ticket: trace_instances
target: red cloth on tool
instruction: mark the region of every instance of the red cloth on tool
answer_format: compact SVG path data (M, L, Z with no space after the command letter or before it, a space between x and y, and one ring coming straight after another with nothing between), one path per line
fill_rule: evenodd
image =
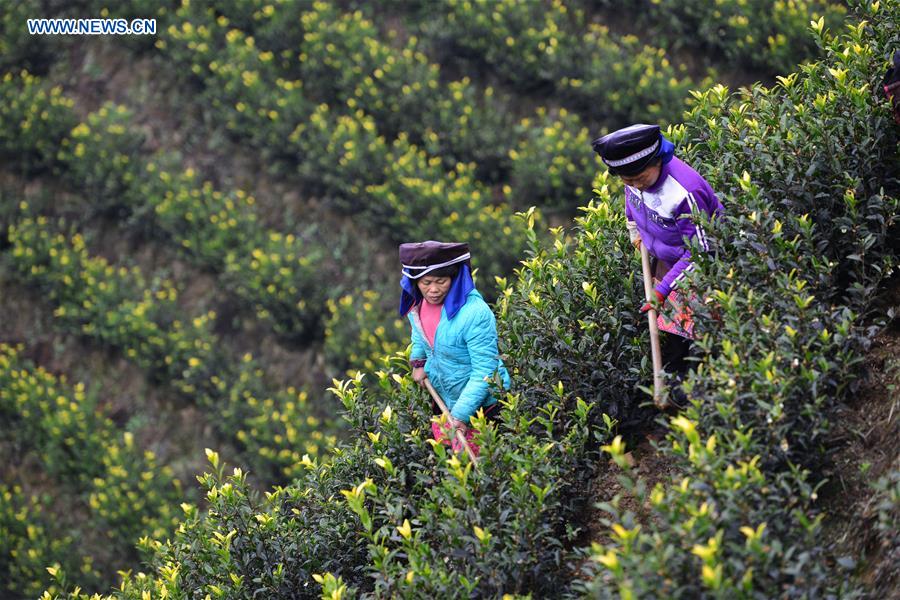
M463 446L455 434L451 440L445 435L446 427L442 427L441 423L437 421L432 421L431 426L434 439L439 442L450 447L455 452L460 452L464 450ZM478 431L471 428L466 429L465 438L476 457L479 455L479 446L472 441Z
M668 297L668 303L671 307L671 310L661 311L657 317L658 330L688 339L694 339L694 326L693 313L689 305L689 300L680 290L673 290ZM692 294L690 300L696 300L696 294Z

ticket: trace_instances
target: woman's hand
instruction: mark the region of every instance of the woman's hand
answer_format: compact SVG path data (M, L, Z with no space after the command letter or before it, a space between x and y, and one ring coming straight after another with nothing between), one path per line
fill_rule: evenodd
M654 290L655 296L655 303L653 298L641 306L639 310L642 314L647 312L652 309L659 311L661 307L666 300L666 296L665 296L657 290Z
M424 387L424 381L426 377L425 371L424 367L417 367L412 370L412 375L413 379L420 387Z
M467 425L462 421L450 416L448 420L448 423L450 431L451 439L453 439L456 431L460 431L465 437L467 430Z
M631 242L636 250L640 251L642 241L640 235L638 234Z

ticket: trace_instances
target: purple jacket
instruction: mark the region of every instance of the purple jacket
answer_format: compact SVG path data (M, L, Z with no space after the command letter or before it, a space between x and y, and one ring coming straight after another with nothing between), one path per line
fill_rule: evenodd
M638 232L650 255L673 265L655 289L666 297L677 282L684 278L685 272L691 269L691 254L686 241L695 237L704 251L709 249L706 235L702 221L723 212L724 208L709 183L692 168L674 156L668 163L662 165L659 179L654 185L642 192L630 186L625 186L627 221L632 240ZM702 214L696 225L691 216Z

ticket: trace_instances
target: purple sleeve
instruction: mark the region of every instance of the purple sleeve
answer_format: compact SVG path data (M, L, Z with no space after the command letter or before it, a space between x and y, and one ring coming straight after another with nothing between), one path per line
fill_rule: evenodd
M631 211L631 204L627 199L627 194L626 197L625 203L626 213L626 219L629 221L634 221L634 218Z
M686 199L682 202L676 215L678 228L682 238L690 240L696 237L703 251L709 251L708 242L702 220L710 216L718 203L713 194L712 200L715 202L710 202L705 191L701 189L693 193L689 193ZM675 285L685 277L687 272L693 268L691 262L691 253L688 247L684 247L682 255L655 288L662 296L667 296ZM695 224L693 219L700 215L700 222Z

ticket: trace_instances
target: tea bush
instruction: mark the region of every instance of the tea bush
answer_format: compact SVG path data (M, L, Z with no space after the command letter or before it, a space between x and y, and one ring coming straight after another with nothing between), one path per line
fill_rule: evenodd
M7 166L25 174L37 174L45 171L55 164L55 150L77 122L72 111L72 101L62 95L62 89L57 85L48 90L39 79L24 71L17 76L7 71L0 82L0 114L3 124L0 128L0 155Z
M671 422L672 430L665 450L681 468L681 479L650 491L631 484L640 504L650 501L655 520L637 522L632 513L609 506L614 534L608 548L595 548L595 556L608 572L587 590L594 597L663 595L667 597L702 597L706 594L740 597L770 596L786 588L811 593L822 591L828 574L815 534L818 522L809 515L818 479L806 468L821 460L829 405L845 391L860 361L855 345L854 316L847 310L815 306L802 285L825 269L810 254L812 228L807 220L792 214L784 229L807 223L808 233L787 239L772 230L776 219L752 218L753 212L766 210L768 201L749 186L743 203L726 202L741 213L729 216L717 233L733 245L720 250L719 261L706 269L713 274L705 294L721 319L698 342L703 357L685 384L693 404ZM766 259L776 260L780 268L770 272Z
M158 168L153 161L145 165L146 173L141 191L150 201L156 225L180 244L182 250L197 263L219 274L219 279L226 288L254 309L258 319L271 324L273 330L287 340L314 339L320 335L320 316L324 302L322 290L316 285L316 270L323 253L312 245L305 234L285 233L268 229L260 223L255 198L242 190L223 191L214 189L209 182L200 183L192 169L177 174Z
M457 162L477 162L479 177L501 183L509 166L505 153L513 127L503 107L510 101L496 102L494 91L488 87L482 95L466 78L443 86L438 80L437 66L428 63L415 36L399 41L393 28L382 35L365 13L376 19L381 13L368 4L353 12L345 12L328 2L301 3L229 2L211 8L198 3L185 3L165 19L168 38L158 44L205 81L216 80L208 99L236 135L257 139L263 152L283 148L286 124L301 122L319 100L344 113L363 108L389 140L402 132L452 169ZM674 69L658 49L644 48L633 35L614 40L605 28L590 23L581 9L557 2L548 13L533 3L454 3L427 8L388 3L391 12L412 12L425 23L425 40L440 47L445 35L485 46L492 65L511 59L515 68L501 68L501 75L520 74L523 65L552 63L555 67L526 69L523 85L545 80L558 89L560 97L594 121L649 120L666 113L674 120L683 106L689 88L668 75ZM793 25L808 7L777 8L776 14L790 13ZM524 54L510 53L505 40L531 48ZM636 86L655 88L639 97L621 92ZM529 193L531 188L512 183L514 198ZM652 15L665 10L652 5L636 12ZM538 34L531 24L546 21L546 29ZM490 29L490 35L467 35L473 30ZM539 180L543 172L536 168L529 178ZM292 162L290 151L277 157ZM528 163L517 168L523 174ZM332 156L323 161L333 165Z
M635 24L650 35L656 45L674 49L684 48L702 55L723 59L733 67L761 69L774 74L790 73L801 62L817 55L817 48L807 31L809 21L824 17L829 27L839 26L846 16L847 8L845 4L823 0L804 0L789 2L726 0L713 3L688 1L675 3L658 0L644 0L626 3L604 1L581 2L586 5L600 4L606 11L626 12Z
M274 60L282 77L301 80L307 97L329 103L332 111L345 102L350 112L363 108L367 115L357 114L358 119L371 117L379 133L390 139L405 133L414 144L424 144L429 153L441 157L445 168L452 170L458 162L476 161L479 176L493 182L504 176L512 164L515 171L507 196L516 199L528 195L543 204L556 204L579 185L561 187L559 172L585 186L584 158L558 152L550 165L552 182L536 189L529 184L546 178L545 164L526 159L517 164L505 156L507 147L535 142L548 127L541 126L544 110L540 109L531 128L514 128L504 109L507 99L500 103L490 87L480 94L467 78L444 85L439 82L437 66L428 65L415 37L408 39L400 50L379 42L376 27L359 12L341 13L334 5L318 1L301 17L304 40L294 58L286 49L280 52L283 61ZM657 59L655 50L648 65L633 59L643 51L634 38L625 38L621 47L609 43L606 31L594 28L590 43L606 48L596 72L612 69L622 80L618 86L609 83L609 74L597 81L565 77L557 84L577 100L578 107L592 109L607 95L602 104L614 111L606 123L624 118L620 106L634 101L631 95L613 91L654 76ZM254 19L240 18L243 30L235 29L227 15L247 13L247 7L218 6L216 11L188 4L179 13L189 24L188 30L208 41L211 30L230 28L225 36L243 54L248 43L266 56L284 44L271 38L277 23L288 30L291 19L278 19L281 11L292 14L297 7L262 7L254 13ZM189 43L189 48L201 47L212 56L207 42ZM256 40L256 30L261 27L268 42ZM184 23L169 30L179 36L185 28ZM681 106L688 90L681 88L677 106ZM269 64L259 70L260 78L273 69ZM523 7L506 8L511 13L528 12ZM667 106L654 105L651 110L667 110ZM517 16L528 22L531 13ZM239 73L231 60L230 72ZM296 34L284 31L286 38ZM540 195L547 187L551 193ZM315 174L319 170L307 166Z
M247 141L273 159L283 159L295 164L297 158L284 143L297 124L306 120L315 106L304 94L303 83L295 78L290 79L277 76L270 54L261 53L251 37L238 30L229 27L227 18L214 16L205 12L192 16L190 5L182 7L167 20L168 26L160 29L160 37L156 42L157 48L165 51L175 64L187 70L194 82L207 84L206 92L201 92L201 100L213 109L212 115L239 139Z
M481 89L473 84L467 76L460 80L447 83L445 89L440 89L428 106L428 112L423 123L428 128L421 134L423 147L431 156L440 156L446 169L450 170L460 163L474 163L478 179L490 184L499 184L508 179L512 166L506 150L515 143L510 134L516 131L512 113L509 109L510 99L489 86ZM416 132L415 124L408 123L405 131ZM503 192L510 203L515 199L511 192Z
M543 109L538 109L534 119L528 118L522 120L518 126L521 140L517 146L509 150L511 167L510 184L504 189L513 205L521 207L540 206L546 211L562 209L567 212L574 206L584 205L590 180L586 175L594 166L594 158L584 151L592 139L587 129L576 115L561 108L558 113L552 114Z
M322 104L316 108L306 123L298 123L288 140L295 145L304 159L297 167L297 171L305 185L314 193L326 195L334 199L339 208L355 213L365 210L367 205L364 190L366 186L376 182L387 167L389 158L385 140L378 134L374 120L359 109L352 115L342 115L333 111L328 105Z
M140 203L143 199L137 189L141 179L142 165L140 155L144 140L143 134L129 125L134 115L123 106L105 105L73 128L67 137L61 140L57 150L57 165L65 180L90 197L100 199L110 199L119 206L128 206Z
M882 177L896 155L896 135L884 105L854 102L853 90L882 71L886 45L894 42L898 5L894 2L867 6L881 18L851 31L849 45L828 41L832 61L855 55L852 49L871 47L846 67L849 88L831 100L847 111L839 116L808 110L837 80L810 76L805 96L783 101L812 122L795 123L784 115L765 121L784 91L756 89L746 97L768 99L751 103L720 88L701 94L691 121L667 132L710 179L729 208L717 227L717 256L697 257L698 323L697 362L683 386L693 400L683 413L667 421L672 429L664 446L680 473L675 481L647 490L638 482L623 480L641 507L647 499L654 517L638 521L621 503L610 503L610 543L595 548L597 577L579 589L590 596L748 597L852 595L851 586L828 590L823 550L817 542L816 494L829 410L850 389L866 334L850 306L865 309L859 295L845 293L854 286L870 287L889 274L894 258L887 241L895 225L897 180L883 176L883 186L859 186L853 196L869 207L866 225L845 196L848 181ZM307 474L277 495L295 493L305 503L288 519L284 504L261 507L244 498L240 473L224 480L216 473L206 481L211 495L234 504L193 521L198 531L159 548L155 576L130 577L119 597L132 597L155 585L249 597L248 579L262 581L270 598L318 594L304 585L312 573L330 596L495 596L504 593L562 594L572 582L571 571L560 567L572 558L590 476L603 466L589 459L591 435L625 468L623 439L610 439L615 423L600 411L619 407L621 420L640 417L638 383L648 379L640 317L621 307L639 305L640 287L621 212L612 210L611 189L600 176L597 197L569 241L560 230L551 249L533 247L513 286L504 283L499 308L505 355L520 391L509 396L499 431L480 423L483 452L478 471L437 445L431 450L421 437L428 413L403 364L379 371L375 386L365 386L361 377L334 386L359 437L324 467L309 459ZM766 138L814 129L818 117L847 119L849 132L872 130L888 143L861 146L848 177L834 162L818 162L820 184L838 199L820 195L824 217L817 219L790 195L770 192L770 187L805 176L817 154L800 146L806 161L764 150ZM214 552L233 529L241 543L228 554ZM860 272L851 267L863 242L868 267ZM191 557L210 555L215 562L209 571L196 566ZM704 117L716 102L728 105L718 112L724 123ZM284 552L285 539L306 544L303 551ZM828 146L827 129L804 144ZM246 514L240 528L218 515ZM299 520L314 524L304 537L294 528ZM179 575L185 587L164 575L186 563ZM838 67L828 62L809 70L816 75ZM837 236L844 218L856 227ZM747 151L722 151L717 140Z
M386 89L385 78L402 64L424 63L424 57L415 50L415 37L401 51L376 42L374 26L358 13L343 16L330 4L319 2L303 18L308 29L306 41L297 57L298 68L282 68L282 75L301 78L309 95L328 100L337 106L345 100L354 118L337 117L337 122L319 117L323 112L334 113L334 108L320 108L313 116L314 128L299 126L292 136L304 149L301 154L313 158L301 166L310 183L326 178L353 191L366 186L353 184L357 177L377 173L378 169L361 168L374 159L371 149L378 146L375 133L391 137L404 136L414 144L422 144L430 156L440 157L444 168L452 172L460 162L475 161L477 178L492 181L504 176L512 165L515 170L504 195L525 207L531 199L542 204L555 204L575 187L580 176L582 189L587 178L583 168L585 161L569 154L541 155L541 160L511 161L506 150L519 138L520 146L548 141L540 137L549 126L557 129L557 137L567 135L554 123L515 128L490 87L480 94L467 78L444 85L438 83L436 67L430 65L427 76L405 78L406 84L397 89ZM339 148L352 148L335 163L331 157L315 160L319 148L325 144ZM321 31L330 22L339 23L340 43L331 30ZM354 138L341 137L335 144L335 129L347 132L358 131ZM346 46L344 53L326 52L334 44ZM401 107L398 103L416 104L416 111ZM281 8L273 10L268 19L273 22ZM236 41L242 38L232 29L229 33ZM317 74L320 69L330 69L331 75ZM548 167L552 172L549 184L545 180ZM359 63L364 55L368 61L378 58L371 63ZM308 69L317 69L315 73L303 75ZM539 120L544 120L544 112L538 112ZM413 66L401 67L410 72ZM254 46L267 47L255 41Z
M239 360L230 360L212 329L215 313L207 313L186 321L180 320L176 302L177 292L170 282L155 280L148 283L137 268L115 267L103 259L89 256L83 238L76 233L70 237L54 232L44 216L36 219L23 218L9 228L8 237L12 247L7 259L11 270L22 281L40 290L55 307L54 313L60 324L79 334L86 335L122 352L155 379L171 387L187 401L216 411L215 427L226 437L236 441L262 481L281 481L297 470L300 457L306 453L315 455L333 442L330 426L312 414L305 392L290 388L274 391L266 381L260 364L248 353Z
M435 6L429 3L424 4L420 16L424 22L422 35L436 50L442 62L461 56L491 68L493 73L519 91L554 95L594 123L672 121L678 118L693 84L684 67L676 68L665 59L661 50L645 45L632 36L614 38L605 27L588 23L582 11L557 0L550 3L503 1L498 2L449 0Z
M571 394L570 399L580 398L620 421L646 418L639 406L646 398L636 385L649 376L644 345L646 334L640 326L639 314L627 308L641 298L642 280L626 268L633 260L633 249L628 241L623 212L614 209L609 197L582 209L585 214L576 220L576 228L568 234L560 228L552 230L553 244L545 249L538 246L532 212L522 215L528 222L532 243L531 255L517 272L517 282L512 286L503 281L504 289L498 304L500 338L503 342L502 352L509 356L517 376L536 382L536 390L547 390L557 381ZM531 409L538 410L539 400Z
M42 16L51 16L44 13L47 4L34 0L22 0L6 7L0 17L0 73L18 69L26 69L31 72L44 73L53 62L54 54L60 51L59 37L53 36L30 35L26 26L27 19Z
M297 2L269 2L265 0L229 0L215 4L213 11L201 5L187 5L179 1L175 3L182 15L190 14L199 17L205 14L224 17L230 27L253 35L257 47L272 52L274 64L285 70L298 67L296 60L298 49L302 47L308 28L304 26L303 16L313 10L326 11L331 8L327 5L318 8L312 0Z
M389 165L404 158L391 151L378 135L402 136L440 156L445 169L453 171L460 160L471 157L480 159L474 173L479 177L501 176L508 168L508 119L495 116L507 114L496 105L493 110L480 110L477 90L465 80L449 84L446 89L431 89L438 85L431 66L427 80L413 79L399 91L378 87L388 71L414 69L397 65L424 62L409 44L401 52L371 39L372 25L357 13L339 16L334 7L321 1L302 17L309 28L304 35L310 42L298 55L298 67L292 70L284 64L288 57L282 50L281 61L271 58L272 51L229 21L231 10L240 15L240 23L253 33L262 25L270 44L280 7L260 7L248 18L248 6L221 6L216 11L190 4L181 7L177 20L165 29L170 39L160 40L160 46L177 61L185 61L213 92L208 99L233 133L259 140L262 149L284 147L284 123L301 121L288 137L298 148L282 157L289 162L305 157L299 168L310 190L320 194L335 195L342 206L372 208L378 216L383 210L361 191L381 182L380 165ZM508 197L530 196L545 202L556 202L580 176L584 182L583 158L576 167L560 157L535 161L533 157L517 167L516 177L508 188ZM377 61L360 66L323 49L322 39L333 39L318 30L329 27L333 16L339 23L335 27L350 56L379 57ZM408 109L399 110L393 98L408 95L424 107L434 106L433 123L430 117L416 118ZM330 89L333 105L320 105L306 123L301 122L323 85ZM549 188L550 194L539 198L532 183L545 177L544 166L565 176L553 176L550 185L543 183L538 190ZM300 70L312 68L334 69L339 76L308 74L299 83ZM402 132L385 120L392 115L408 115ZM384 209L385 219L394 229L405 219L393 219L391 203ZM378 101L359 101L370 93L363 88L376 84ZM469 223L492 220L489 210ZM385 101L390 109L382 115L377 103ZM477 195L488 197L487 190L474 190ZM493 99L492 90L487 89L483 98ZM510 264L508 257L491 264ZM296 111L284 118L286 107ZM462 146L474 150L460 155Z
M352 98L345 100L349 112L342 107L344 103L312 105L315 89L305 90L306 82L300 84L275 75L269 51L258 51L254 38L236 29L227 29L228 18L191 12L189 6L179 11L180 22L171 24L158 44L170 59L189 66L202 83L206 94L225 99L210 99L225 106L233 105L241 120L229 116L229 112L214 111L212 116L234 133L240 133L231 125L247 122L246 128L258 132L243 142L252 142L276 128L286 134L271 134L278 142L269 146L292 149L284 154L285 164L297 170L313 191L335 200L339 206L374 217L370 222L383 232L386 225L393 241L404 241L416 235L417 227L440 228L446 238L470 236L469 228L487 231L508 228L509 215L502 207L492 207L489 189L473 179L456 177L456 170L444 173L441 159L427 154L403 133L392 143L385 138L381 123L372 118L369 107ZM465 181L470 198L466 203L442 201L439 207L428 199L411 196L401 204L393 200L396 194L406 194L407 180L398 179L406 162L419 170L426 170L437 190L460 186ZM517 246L514 240L507 247L484 247L480 254L485 265L501 270L499 266L512 264ZM308 109L285 116L279 106ZM441 224L418 222L409 218L410 213L421 219L439 219ZM456 204L443 215L433 212L449 204ZM372 189L383 191L393 190L395 194L371 193ZM273 163L272 169L283 171L285 166ZM469 164L457 168L475 171ZM229 89L239 94L232 98Z
M715 156L718 189L733 190L736 184L730 175L748 171L752 182L760 187L762 193L782 203L776 216L784 212L808 214L816 226L815 242L816 254L821 260L835 263L828 276L815 286L836 300L849 293L851 307L867 303L873 288L883 276L882 257L893 252L890 245L876 243L887 236L896 208L896 200L885 195L897 175L892 145L895 136L885 114L873 105L872 91L880 64L879 49L891 46L889 42L874 43L869 39L875 35L888 40L895 36L888 20L872 32L869 24L859 24L842 47L833 42L827 49L831 60L801 67L799 72L779 79L779 90L754 86L745 96L727 104L727 90L719 87L707 93L690 116L698 122L707 122L709 131L698 135L710 153L702 158L711 162ZM815 24L816 31L823 32L821 20Z
M157 551L156 577L130 577L124 585L123 597L136 597L144 591L166 589L170 595L196 589L240 598L261 587L269 597L315 597L320 592L308 582L312 574L327 572L359 592L387 595L465 595L467 589L490 595L503 592L558 591L568 585L567 549L579 535L585 514L586 489L593 469L590 450L595 440L606 441L615 421L592 414L591 406L561 384L547 385L555 376L563 376L611 404L621 390L636 399L637 371L626 382L598 379L593 387L565 372L569 362L626 364L631 354L619 351L622 344L639 354L638 334L624 329L614 343L603 339L596 323L584 322L585 330L592 332L591 344L572 349L567 365L550 365L538 370L524 368L535 347L515 338L506 354L525 395L506 397L507 408L499 430L481 424L483 453L477 472L439 446L430 449L424 438L430 412L421 392L409 378L405 355L396 356L371 385L364 384L362 375L334 386L357 437L354 443L336 448L334 458L323 466L307 456L299 463L309 470L290 486L268 495L260 505L247 490L242 472L225 479L215 457L214 474L204 481L216 507L210 515L192 514L176 540L168 544L150 543ZM577 331L584 312L609 299L574 278L579 275L603 282L602 276L587 272L591 259L610 239L626 248L622 218L607 205L591 210L585 225L610 232L611 238L591 232L578 245L579 266L564 267L563 252L534 260L540 291L563 304L573 291L578 297L572 308L557 319L560 330L546 330L547 340L558 332ZM501 323L522 304L532 302L537 284L525 284L510 290ZM518 326L547 327L537 316L527 313L518 316ZM622 293L638 284L632 274L622 278ZM610 305L602 307L603 320L618 316ZM553 274L576 289L556 291L560 283ZM620 257L603 258L611 271ZM226 543L229 553L217 551Z
M437 95L438 81L438 68L428 62L427 58L415 49L416 39L410 39L398 52L389 43L381 43L377 29L372 22L364 18L361 12L343 13L334 3L314 2L311 10L302 15L301 21L305 34L297 59L297 77L304 82L305 88L314 101L340 105L346 102L350 109L362 108L378 122L379 131L389 139L394 138L409 123L421 123Z
M594 474L612 475L595 450L598 441L621 469L627 467L623 438L613 436L617 420L630 427L646 421L639 384L650 380L643 320L635 310L642 297L636 260L606 178L597 178L597 197L571 234L556 230L549 248L539 246L533 223L525 235L531 249L512 285L501 279L500 322L504 357L516 381L498 426L477 421L482 452L478 468L426 440L430 411L423 392L410 380L404 354L393 356L367 385L362 376L333 385L356 435L335 449L330 461L293 456L295 481L260 497L251 492L242 469L227 477L218 455L210 451L211 473L203 479L210 511L187 510L183 526L170 541L144 539L141 546L154 554L147 573L127 574L115 597L172 596L272 597L449 597L581 594L600 597L819 597L830 593L853 597L852 584L829 590L826 558L818 539L816 498L830 407L849 392L866 339L859 314L867 309L866 296L894 267L898 183L895 178L897 135L884 105L872 100L873 83L884 70L887 47L896 46L897 1L865 4L873 23L853 28L847 43L825 40L829 58L770 90L758 87L733 99L723 87L699 94L686 126L668 130L684 157L708 177L725 201L729 212L717 225L717 256L698 256L694 284L700 337L684 390L693 400L681 415L668 420L671 431L663 446L679 476L649 490L629 476L622 483L650 517L638 520L620 500L609 503L609 542L590 551L597 559L586 568L589 581L576 585ZM402 174L389 182L348 183L398 205L406 193L432 198L456 184L425 188L438 164L402 135L390 145L404 161L382 159L378 167ZM352 167L362 170L342 136L332 149ZM460 190L473 190L471 167L459 170ZM859 153L844 163L827 155L838 148ZM355 131L346 120L340 136L366 131L364 112ZM317 110L334 123L348 116L327 107ZM428 207L404 207L403 218L427 212ZM389 144L373 132L365 149Z
M872 486L874 493L870 513L862 515L869 518L873 513L877 520L876 530L876 549L880 554L878 567L876 571L876 583L883 589L888 590L897 577L896 572L891 565L900 553L900 469L895 461L888 473L878 479Z
M52 532L44 533L59 542L49 544L68 547L66 553L83 557L84 564L79 570L79 581L99 587L100 583L111 584L110 574L139 560L133 544L141 536L163 537L171 534L176 527L175 506L186 497L168 467L157 468L154 453L138 449L130 432L121 433L100 411L80 383L71 388L67 384L21 358L19 349L0 344L0 412L8 426L5 438L16 450L17 461L37 466L57 484L55 503L66 505L66 511L56 519ZM10 550L2 555L13 561L8 570L27 571L32 555ZM57 562L72 562L63 553L44 558L44 566ZM34 583L43 582L44 588L51 581L45 572ZM81 533L77 536L59 535L60 531ZM35 594L42 590L31 587Z
M49 587L52 592L59 592L60 588L51 587L52 581L47 569L60 569L89 580L94 574L89 556L78 556L73 552L74 542L71 535L55 535L56 528L51 517L44 514L41 498L28 495L17 485L12 486L0 482L0 590L6 596L14 599L29 597L33 598Z
M696 305L707 330L697 344L703 353L684 386L693 402L683 414L673 419L665 453L677 460L683 478L647 491L638 481L629 484L641 503L649 501L653 516L638 523L632 513L615 503L606 506L614 532L610 544L593 548L600 575L584 591L594 597L664 595L668 597L805 597L832 594L853 598L857 593L849 580L828 577L839 565L827 564L819 533L820 508L815 504L827 442L829 409L851 392L867 337L858 312L866 309L872 291L895 268L896 252L889 243L895 233L898 202L897 132L884 105L868 91L899 38L900 4L860 3L858 10L872 21L853 25L838 39L823 34L824 20L812 24L828 58L782 79L773 90L758 86L733 98L721 87L702 94L681 135L692 142L688 154L701 163L730 210L718 228L718 260L701 260L695 284L706 304Z
M161 375L165 380L178 375L180 369L167 367L187 362L187 357L194 348L204 349L200 327L207 328L206 319L199 320L194 331L188 333L179 328L177 361L163 350L166 338L162 333L165 324L173 322L177 311L175 301L177 292L168 281L147 282L136 268L113 267L105 259L89 257L83 236L75 234L69 238L53 231L45 216L34 219L25 218L10 226L7 235L12 248L4 258L21 276L42 287L47 299L56 305L54 315L63 322L69 322L80 332L98 337L106 344L123 348L129 357L141 357L145 368L163 368ZM191 386L185 392L193 392L195 387ZM21 209L28 210L27 204L23 203Z
M209 182L200 183L191 168L179 174L159 169L150 161L145 167L144 184L140 191L151 202L158 226L180 244L182 250L197 263L220 274L220 281L234 294L254 309L258 318L271 324L274 331L284 338L294 340L319 337L320 317L324 301L322 291L315 285L316 267L322 256L321 251L311 246L306 235L273 231L259 223L254 198L242 190L224 192L214 189Z
M86 196L95 199L88 212L131 212L130 219L157 234L162 234L176 242L175 247L197 264L218 274L225 286L284 338L296 340L319 335L324 299L315 282L315 265L321 258L321 252L310 247L304 236L268 230L259 221L254 198L241 190L226 192L214 189L209 182L200 183L192 168L178 173L163 166L172 161L163 157L147 159L142 149L144 136L128 123L134 115L122 105L104 105L52 146L46 139L28 138L26 124L12 120L1 131L18 142L8 150L18 152L23 169L35 173L42 164L54 164L62 180ZM12 104L39 106L38 101L45 93L33 76L23 72L19 78L8 77L2 88L14 100ZM72 121L70 102L59 96L60 107L54 115L64 123ZM34 147L26 148L22 140L33 142ZM18 99L14 92L16 83L20 86Z
M429 154L440 157L448 170L460 162L477 162L480 176L488 181L496 181L504 171L506 141L503 134L511 128L512 120L492 89L478 90L467 77L447 83L440 82L438 66L428 63L415 37L399 42L394 31L383 36L360 11L342 12L336 4L325 2L269 4L268 3L219 3L214 10L192 4L181 7L179 17L191 23L210 23L207 28L227 28L234 41L253 39L253 48L258 48L280 77L279 81L303 82L305 92L312 101L351 111L363 108L378 124L379 132L390 140L404 131L416 145L425 145Z
M410 597L467 595L477 589L490 595L537 589L550 594L567 577L564 544L579 532L571 520L581 513L584 504L567 494L571 486L584 481L585 453L591 430L588 424L589 406L580 400L570 415L561 412L562 386L544 392L546 402L537 413L522 409L518 396L505 397L506 409L500 429L480 421L482 451L478 470L438 445L427 443L424 435L430 412L421 390L408 375L405 355L397 355L372 385L365 385L361 373L351 381L337 382L333 390L347 409L347 417L358 436L353 442L335 448L333 460L323 465L304 457L305 472L291 486L274 490L262 500L252 497L241 469L226 477L218 455L210 453L212 472L202 479L212 509L205 517L192 510L174 539L166 543L146 542L155 549L154 576L127 576L118 595L132 599L149 590L179 598L194 589L230 597L249 597L255 592L271 598L318 598L321 592L309 579L346 582L348 589L367 594Z
M395 312L384 308L378 293L374 290L364 290L358 294L347 294L336 300L328 300L329 315L326 321L324 350L329 364L339 371L346 371L351 377L353 371L373 372L380 364L382 358L397 353L409 343L409 327L408 322L397 317Z
M476 255L478 268L493 273L508 273L516 259L510 252L524 247L524 236L505 205L491 205L490 191L476 180L474 164L459 164L449 174L442 170L439 159L430 157L402 136L394 142L383 183L370 185L365 188L368 197L376 201L369 209L374 221L383 223L385 228L390 228L389 237L396 242L437 237L441 239L466 239ZM504 241L502 249L489 241L501 235ZM380 213L383 206L387 214Z

